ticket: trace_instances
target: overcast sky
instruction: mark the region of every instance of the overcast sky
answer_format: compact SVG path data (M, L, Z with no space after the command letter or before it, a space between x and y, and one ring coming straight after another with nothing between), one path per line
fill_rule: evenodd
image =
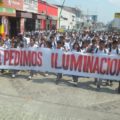
M83 13L96 14L98 14L99 18L98 16L98 20L106 23L110 21L114 18L114 13L116 12L120 12L120 0L66 0L65 5L68 6L78 7L82 9L83 11ZM62 4L63 0L47 0L47 2L57 4Z

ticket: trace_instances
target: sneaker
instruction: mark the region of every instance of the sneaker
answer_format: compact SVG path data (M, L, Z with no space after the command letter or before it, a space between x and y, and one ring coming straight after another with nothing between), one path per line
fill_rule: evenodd
M45 75L46 76L48 76L47 72Z
M12 78L15 78L16 77L15 74L12 74Z
M28 80L31 80L33 78L30 76L29 75Z

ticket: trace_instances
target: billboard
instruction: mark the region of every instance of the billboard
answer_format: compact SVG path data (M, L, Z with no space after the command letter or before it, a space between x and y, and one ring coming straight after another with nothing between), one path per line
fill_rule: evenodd
M115 13L114 18L113 25L111 25L115 28L120 29L120 13Z
M31 0L27 1L29 0L24 0L23 10L28 12L37 13L38 13L38 0Z
M120 13L115 13L115 18L120 18Z
M0 6L4 7L13 8L17 10L23 10L23 1L25 0L2 0L2 5Z

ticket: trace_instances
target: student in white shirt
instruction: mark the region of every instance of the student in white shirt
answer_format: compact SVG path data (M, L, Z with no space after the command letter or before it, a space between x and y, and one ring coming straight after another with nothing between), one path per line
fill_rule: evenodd
M118 47L118 42L119 41L115 40L112 42L112 46L113 47L109 48L109 55L120 55L120 49ZM120 92L120 82L119 80L118 92ZM110 82L110 85L112 85L112 82Z
M63 51L64 51L64 47L62 45L62 41L60 40L58 41L57 42L57 49ZM62 78L62 73L57 73L57 74L56 84L60 84L59 83Z
M108 50L106 50L105 45L106 45L104 40L101 40L99 43L99 48L96 49L94 53L97 54L99 54L102 55L100 54L104 55L108 55ZM102 79L98 78L96 78L96 84L98 89L100 89L100 87L102 83Z
M10 49L11 47L11 41L8 35L6 35L6 39L5 39L3 47L7 49Z
M39 46L35 44L35 38L30 37L32 38L30 38L30 43L28 47L29 48L33 49L31 48L37 48ZM32 80L30 79L32 78L34 73L36 72L32 70L31 69L30 74L28 77L28 80Z
M78 42L75 42L73 46L72 52L81 52L80 47ZM72 76L74 84L76 87L78 84L78 79L79 77L74 75Z

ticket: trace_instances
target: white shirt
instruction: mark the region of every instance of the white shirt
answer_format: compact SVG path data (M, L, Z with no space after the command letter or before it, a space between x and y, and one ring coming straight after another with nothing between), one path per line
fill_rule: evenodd
M65 46L66 51L69 51L71 49L70 44L69 42L65 42L64 48Z
M120 43L118 46L119 50L120 48Z
M27 45L30 43L30 38L28 37L23 37L26 39Z
M27 47L32 48L37 48L38 46L39 45L35 44L32 46L30 45Z
M106 49L102 50L98 49L97 53L96 52L95 50L95 54L102 54L105 55L103 54L108 54L108 50Z
M112 54L110 55L117 55L117 49L112 49L110 53ZM118 49L118 53L120 53L120 49Z
M10 40L6 40L4 43L3 47L7 49L11 48L11 45Z

